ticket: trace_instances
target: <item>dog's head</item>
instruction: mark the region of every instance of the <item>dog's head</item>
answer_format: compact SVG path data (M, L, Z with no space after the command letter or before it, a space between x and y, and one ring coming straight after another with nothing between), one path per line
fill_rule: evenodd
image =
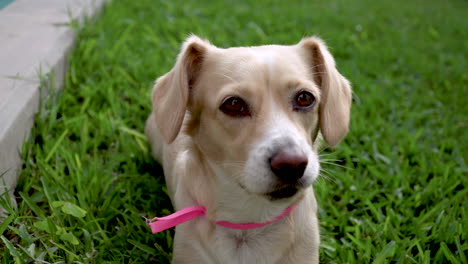
M328 145L335 146L344 137L348 130L351 100L351 91L349 83L336 69L334 59L322 41L314 37L304 39L296 45L290 46L275 45L221 49L195 36L190 36L184 44L173 69L168 73L157 80L152 96L154 107L154 115L157 120L160 131L166 143L171 143L182 130L190 136L202 155L222 179L236 184L250 193L265 197L271 200L286 199L294 196L310 185L319 174L319 163L317 151L319 130Z

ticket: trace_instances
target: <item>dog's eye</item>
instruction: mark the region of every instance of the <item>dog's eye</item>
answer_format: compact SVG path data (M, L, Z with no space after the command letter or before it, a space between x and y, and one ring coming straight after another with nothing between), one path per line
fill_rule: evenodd
M309 92L305 91L301 91L303 92L299 92L295 97L293 102L293 106L294 110L307 110L311 108L315 105L316 100L314 96Z
M220 107L220 110L227 115L234 117L241 117L250 116L250 111L248 106L245 102L245 101L240 98L236 97L230 97L226 99Z

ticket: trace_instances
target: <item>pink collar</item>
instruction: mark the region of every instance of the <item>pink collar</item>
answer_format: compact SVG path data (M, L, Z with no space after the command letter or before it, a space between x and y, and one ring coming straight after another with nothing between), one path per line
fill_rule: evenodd
M206 216L206 211L205 207L201 206L193 206L191 207L187 207L172 214L164 217L156 217L152 219L146 219L146 223L151 227L152 233L157 233L186 222L191 220L199 216ZM285 209L282 214L273 219L273 220L261 223L250 223L238 224L226 221L218 221L214 222L215 224L232 229L247 230L262 227L282 219L288 215L297 205L292 205Z

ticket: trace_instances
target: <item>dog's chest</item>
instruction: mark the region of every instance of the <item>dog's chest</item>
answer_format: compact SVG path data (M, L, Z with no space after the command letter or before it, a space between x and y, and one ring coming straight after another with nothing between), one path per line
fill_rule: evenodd
M216 237L217 245L214 249L216 254L222 259L219 259L225 263L276 263L285 253L288 246L288 242L285 243L285 239L289 241L287 233L281 228L277 229L270 228L260 229L246 231L228 230L222 229L217 232Z
M228 234L222 234L223 239L229 247L230 251L234 251L234 254L241 255L247 251L253 248L258 244L262 242L261 237L264 237L264 235L258 234L254 234L244 231L239 231L235 232L228 232Z
M243 233L239 234L233 235L231 239L234 241L235 246L236 250L238 250L245 246L246 247L250 246L249 245L249 241L250 243L252 242L248 240L255 240L248 237L250 236L246 235L248 234Z

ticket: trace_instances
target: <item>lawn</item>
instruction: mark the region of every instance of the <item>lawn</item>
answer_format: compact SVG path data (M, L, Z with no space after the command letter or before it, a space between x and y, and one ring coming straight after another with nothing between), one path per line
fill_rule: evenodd
M72 54L63 92L49 96L37 118L30 138L23 147L24 166L16 192L17 206L4 197L0 204L7 208L7 217L0 226L0 258L2 263L168 263L171 257L172 231L152 235L141 216L166 215L172 211L160 167L151 157L148 144L143 134L144 122L151 109L149 94L154 80L172 67L180 44L191 31L221 47L268 44L294 44L305 36L316 34L326 40L336 58L339 70L353 83L354 94L350 134L335 150L325 149L321 152L323 169L322 176L314 185L318 199L321 237L320 260L324 263L467 263L468 251L468 167L466 161L468 154L467 120L468 112L468 2L460 0L442 1L403 0L385 1L360 0L306 1L197 1L113 0L105 9L98 20L79 29L77 45Z

